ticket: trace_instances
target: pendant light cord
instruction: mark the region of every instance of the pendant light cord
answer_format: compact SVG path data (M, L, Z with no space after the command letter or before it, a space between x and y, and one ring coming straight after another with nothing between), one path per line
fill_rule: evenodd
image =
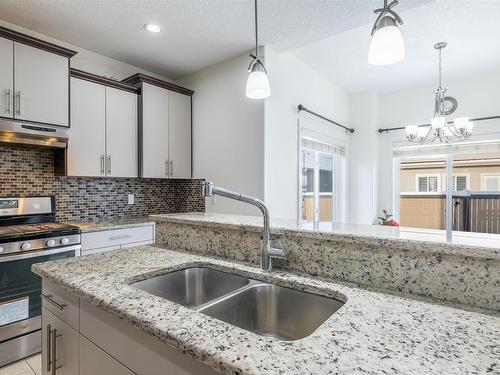
M441 90L442 86L442 48L440 48L439 51L439 87Z
M258 30L257 11L257 0L254 0L255 18L255 52L257 57L259 56L258 47Z

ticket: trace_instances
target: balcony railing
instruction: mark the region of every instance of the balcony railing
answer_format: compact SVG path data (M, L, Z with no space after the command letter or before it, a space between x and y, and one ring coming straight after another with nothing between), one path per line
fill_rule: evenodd
M473 192L468 196L453 196L453 230L458 231L500 234L500 192L496 193ZM400 224L406 227L410 227L434 229L445 229L446 205L446 196L443 194L402 194L400 198Z

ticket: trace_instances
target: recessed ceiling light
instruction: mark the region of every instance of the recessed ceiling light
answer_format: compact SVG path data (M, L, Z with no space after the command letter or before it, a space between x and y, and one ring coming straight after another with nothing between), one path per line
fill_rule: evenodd
M144 29L148 31L153 33L157 33L161 32L162 29L161 28L159 25L150 23L144 24Z

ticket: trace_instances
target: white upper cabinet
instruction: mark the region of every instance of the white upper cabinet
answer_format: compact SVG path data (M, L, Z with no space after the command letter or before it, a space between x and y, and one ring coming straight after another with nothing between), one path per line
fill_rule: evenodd
M88 73L73 70L71 81L71 126L69 130L69 137L67 155L67 174L73 176L138 177L138 97L133 88L128 86L123 89L107 86L111 85L120 86L120 84Z
M121 81L141 88L141 117L139 121L139 169L141 177L150 178L191 178L191 98L193 91L174 84L141 74L137 74Z
M67 155L67 174L73 176L105 176L105 138L106 132L105 128L106 120L106 87L102 85L79 79L71 78L71 126L69 130L69 137Z
M169 141L169 122L169 91L153 85L145 83L142 87L142 177L151 178L169 178L169 155L168 151Z
M169 145L170 177L175 178L191 178L191 96L186 95L171 91L169 94Z
M15 110L14 117L17 119L63 126L69 126L69 63L68 58L20 43L14 42L14 90Z
M0 110L0 117L12 118L14 113L13 108L13 83L14 79L13 74L14 74L13 65L13 50L14 42L8 39L0 38L0 95L1 99Z
M138 131L137 122L138 118L137 109L138 102L137 95L133 93L109 87L106 87L106 144L107 166L106 175L114 177L138 177Z

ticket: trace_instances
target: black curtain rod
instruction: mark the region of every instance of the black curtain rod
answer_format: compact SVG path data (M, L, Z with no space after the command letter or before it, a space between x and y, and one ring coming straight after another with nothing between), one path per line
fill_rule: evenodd
M381 133L399 130L403 130L407 127L395 127L391 128L388 128L378 129L378 132ZM496 119L500 119L500 115L496 116L484 117L470 119L470 121L480 121ZM415 126L422 127L428 127L432 125L430 124L421 124ZM452 121L448 121L448 125L452 123Z
M324 120L342 128L351 133L354 133L355 129L353 128L349 128L334 121L323 116L308 109L301 104L297 106L298 112L303 111L307 112Z

